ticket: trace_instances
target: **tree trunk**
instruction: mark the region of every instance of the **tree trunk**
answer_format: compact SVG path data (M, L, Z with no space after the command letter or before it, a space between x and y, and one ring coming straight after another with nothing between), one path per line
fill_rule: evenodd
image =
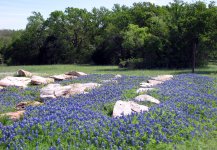
M196 72L195 71L195 57L197 45L197 42L194 41L193 43L192 56L192 73Z

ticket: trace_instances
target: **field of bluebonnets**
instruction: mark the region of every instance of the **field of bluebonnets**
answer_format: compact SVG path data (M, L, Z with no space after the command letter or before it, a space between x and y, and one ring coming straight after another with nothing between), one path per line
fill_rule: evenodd
M144 112L140 114L134 114L117 118L112 118L112 107L117 100L128 100L136 95L135 90L142 81L146 81L150 77L132 76L123 76L119 78L117 83L104 83L101 87L94 89L87 94L82 94L67 98L48 99L44 101L44 105L35 107L28 106L24 116L21 120L14 122L7 120L1 120L0 127L0 149L6 149L27 150L34 149L38 150L45 149L55 150L72 149L163 149L177 149L181 145L186 143L186 141L190 143L202 137L208 138L212 135L216 135L217 129L217 84L216 79L194 74L181 74L176 76L171 80L155 87L157 90L148 93L157 98L162 102L158 105L151 105L149 112ZM19 89L15 87L6 88L0 91L0 113L12 111L17 103L24 101L28 101L39 100L39 91L41 87L31 86L26 89ZM64 85L80 82L95 82L100 83L104 80L114 77L114 75L101 75L94 74L86 76L80 77L76 79L58 82ZM198 149L199 145L195 145L194 149Z

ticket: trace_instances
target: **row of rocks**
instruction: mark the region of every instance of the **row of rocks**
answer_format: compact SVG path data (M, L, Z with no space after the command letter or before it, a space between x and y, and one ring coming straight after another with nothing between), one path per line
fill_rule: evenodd
M140 105L132 101L121 101L121 100L116 102L113 111L113 116L114 118L122 116L129 115L136 112L136 113L140 113L146 111L147 111L150 109L146 106L142 105ZM144 82L140 83L140 87L136 92L137 94L144 93L149 92L147 91L156 90L153 87L159 84L161 84L168 80L170 80L174 77L171 75L163 75L155 77L154 77L149 80L146 82ZM145 102L146 101L151 102L156 104L160 104L160 101L157 99L151 96L146 94L142 94L134 98L134 101L141 102L141 101Z
M54 82L55 82L55 80L59 81L62 80L73 79L82 76L87 75L86 73L73 71L64 74L51 76L47 78L39 76L36 76L29 72L24 70L20 70L16 72L18 77L14 77L10 76L4 78L0 80L0 90L4 88L4 87L13 86L25 88L29 84L35 85L48 84L50 85L48 85L40 90L40 97L41 99L45 98L49 98L66 97L77 94L87 93L89 89L90 90L100 85L96 83L74 84L72 84L68 86L61 86L60 84L49 84ZM28 106L32 106L34 107L42 105L43 103L36 101L29 101L27 102L21 102L16 105L16 112L10 112L2 114L0 114L0 117L5 116L6 116L13 120L18 120L23 116L25 112L25 108Z
M24 70L20 70L17 72L18 76L23 76L21 77L14 77L10 76L6 77L1 80L0 81L0 91L3 87L14 86L20 87L24 88L28 86L27 85L31 83L32 85L36 85L47 84L55 82L55 80L59 81L60 80L64 80L71 79L86 75L88 75L82 72L80 72L72 71L64 74L51 76L48 78L43 77L39 76L33 76L32 73L29 72ZM31 78L27 78L30 77L31 75Z

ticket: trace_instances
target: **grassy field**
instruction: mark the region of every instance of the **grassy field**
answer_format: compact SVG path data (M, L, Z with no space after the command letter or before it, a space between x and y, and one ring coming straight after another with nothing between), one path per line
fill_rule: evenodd
M40 66L0 66L0 78L5 77L3 76L13 75L15 74L17 70L22 69L29 71L37 75L47 76L51 75L64 73L72 70L81 71L86 73L97 74L122 74L126 75L147 76L154 76L164 74L176 74L187 73L191 73L191 69L155 69L135 70L131 70L119 68L116 66L101 66L81 65L44 65ZM198 68L194 71L198 74L205 75L212 77L217 77L217 65L211 64L206 67L200 68Z

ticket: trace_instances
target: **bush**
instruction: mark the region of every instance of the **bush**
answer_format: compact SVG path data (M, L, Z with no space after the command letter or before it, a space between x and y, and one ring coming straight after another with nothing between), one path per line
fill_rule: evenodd
M119 66L121 68L136 69L140 69L144 68L144 60L141 58L131 58L126 60L120 61Z

